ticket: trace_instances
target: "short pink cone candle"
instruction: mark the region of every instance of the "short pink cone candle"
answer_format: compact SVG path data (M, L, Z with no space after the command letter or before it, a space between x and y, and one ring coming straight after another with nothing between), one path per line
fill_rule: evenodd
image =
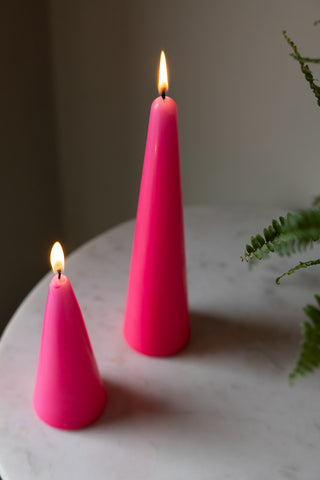
M107 395L99 373L80 308L68 277L62 274L64 259L62 248L57 241L51 252L51 260L53 271L59 273L53 277L50 283L44 318L39 359L33 401L35 412L46 423L54 427L62 429L77 429L85 427L97 419L103 411L106 403Z
M131 347L141 353L151 356L168 356L177 352L188 343L190 335L190 327L187 298L185 252L178 133L176 102L165 95L168 85L164 54L162 51L159 72L159 91L162 95L152 102L148 131L132 252L124 325L124 337Z

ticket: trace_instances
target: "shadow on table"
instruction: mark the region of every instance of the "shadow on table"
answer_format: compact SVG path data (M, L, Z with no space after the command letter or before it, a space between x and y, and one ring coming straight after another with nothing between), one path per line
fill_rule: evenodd
M135 420L141 417L161 417L169 413L170 409L170 405L164 400L150 393L149 395L112 381L106 380L104 382L108 395L107 404L102 416L91 426L96 429L100 427L103 428L114 423L119 423L123 421L127 422L131 419Z
M270 370L274 373L286 377L293 365L299 346L299 334L296 328L294 332L281 323L277 324L271 323L267 317L256 322L246 319L207 315L192 311L190 315L192 332L190 342L187 347L176 355L172 359L195 357L201 361L208 362L221 357L219 361L227 365L242 363L263 373L264 369ZM103 431L114 424L134 425L141 419L147 418L152 423L167 420L181 411L176 412L173 404L152 391L152 384L147 394L146 389L142 392L129 386L107 380L105 382L108 395L107 407L102 415L90 428ZM217 413L217 423L220 417Z
M178 355L189 356L203 356L224 354L228 354L237 357L239 353L254 350L262 350L265 354L277 352L281 352L282 360L288 360L288 365L292 365L299 348L299 332L295 324L291 330L287 325L281 324L279 319L279 324L271 323L267 316L264 320L259 316L259 321L255 322L240 318L235 319L227 317L208 315L202 313L190 312L191 330L191 337L189 345Z

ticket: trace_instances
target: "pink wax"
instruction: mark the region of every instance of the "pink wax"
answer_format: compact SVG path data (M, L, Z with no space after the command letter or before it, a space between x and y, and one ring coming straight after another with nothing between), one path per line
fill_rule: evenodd
M84 427L93 422L103 412L106 402L107 394L101 379L81 312L70 282L67 276L62 275L60 279L55 274L50 283L44 318L38 367L33 400L34 408L37 414L43 421L52 426L63 429L76 429Z
M170 97L158 97L153 103L151 108L138 207L129 278L124 325L124 338L133 349L150 356L167 356L175 353L185 346L190 337L190 328L187 299L183 217L177 115L176 103Z

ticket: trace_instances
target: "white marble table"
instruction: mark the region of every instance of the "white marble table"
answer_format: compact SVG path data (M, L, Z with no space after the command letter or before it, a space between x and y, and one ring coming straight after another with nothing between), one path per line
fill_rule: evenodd
M307 303L313 303L313 294L320 291L318 269L300 273L283 281L280 287L275 286L274 278L289 266L288 261L275 258L251 271L240 260L243 246L251 233L255 233L277 214L285 213L275 209L259 211L243 208L194 207L186 209L185 220L189 297L192 327L192 337L189 346L177 356L164 359L145 357L133 351L126 345L121 333L134 222L125 223L87 243L67 258L66 269L83 312L96 357L109 394L108 404L103 415L95 424L81 431L60 431L47 426L37 418L32 408L32 398L44 308L51 273L41 280L25 300L12 319L0 343L0 472L4 480L55 479L134 480L271 480L283 479L320 480L320 377L317 373L289 387L288 376L299 348L299 322L304 318L301 308Z

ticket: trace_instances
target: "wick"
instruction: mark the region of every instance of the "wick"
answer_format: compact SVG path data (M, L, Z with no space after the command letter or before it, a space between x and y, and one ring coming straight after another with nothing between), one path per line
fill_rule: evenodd
M163 99L164 101L165 99L165 95L166 97L165 90L166 89L163 89L161 95Z
M58 276L59 281L61 278L61 269L60 269L58 271L57 269Z

